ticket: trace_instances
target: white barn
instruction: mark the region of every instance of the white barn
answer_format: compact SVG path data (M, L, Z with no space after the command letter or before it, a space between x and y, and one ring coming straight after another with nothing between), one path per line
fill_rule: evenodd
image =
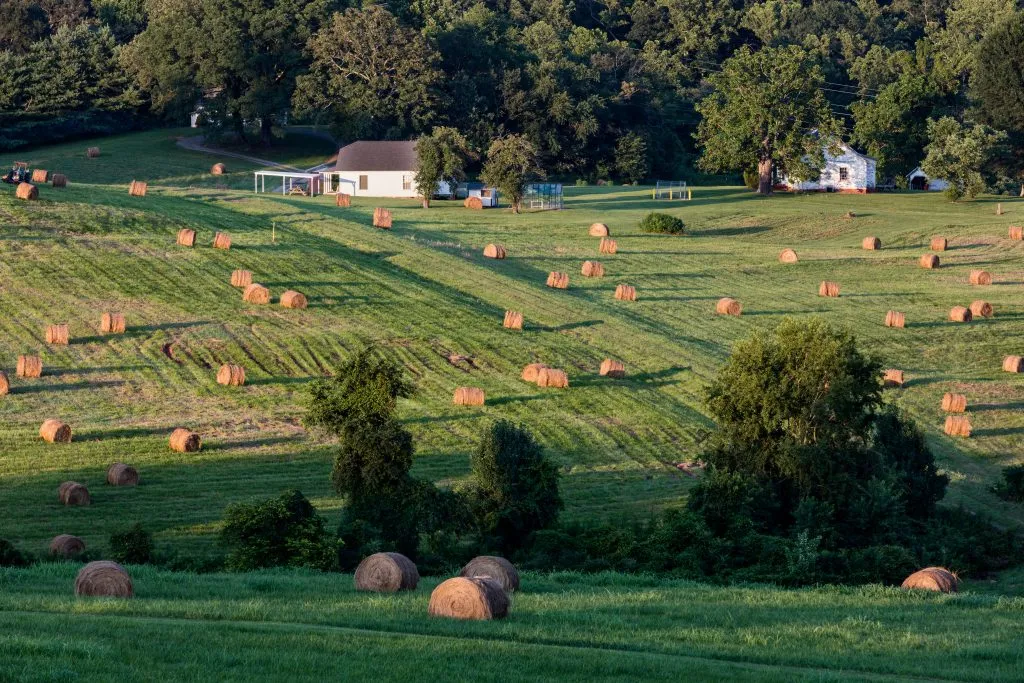
M947 181L940 179L932 179L919 167L907 174L908 188L912 190L927 191L943 191L950 185Z
M832 155L826 147L824 151L825 163L818 178L811 180L798 180L785 177L782 182L784 189L804 191L824 191L846 193L863 193L874 192L876 188L876 160L858 152L845 143L840 142L841 152L837 155Z
M417 167L416 141L357 141L340 149L334 169L324 172L325 193L341 192L356 197L380 197L415 198L420 195L415 185L414 175ZM442 182L436 195L449 197L451 193L447 184Z

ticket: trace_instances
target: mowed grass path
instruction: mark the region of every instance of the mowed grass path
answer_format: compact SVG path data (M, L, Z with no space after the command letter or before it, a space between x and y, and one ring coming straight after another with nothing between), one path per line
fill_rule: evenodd
M340 503L328 485L332 445L301 429L304 386L371 340L404 362L420 391L400 409L417 442L416 474L446 483L467 474L469 454L488 420L505 416L529 425L563 467L567 519L633 519L684 501L691 482L671 465L695 456L700 433L711 426L702 408L702 392L737 340L791 316L819 315L855 330L862 347L908 373L908 387L887 393L917 417L953 481L947 501L987 512L1009 526L1024 523L1022 509L999 501L987 491L1002 465L1024 461L1024 378L999 371L1003 355L1024 352L1024 244L1007 239L1007 225L1024 222L1024 202L1003 199L1006 216L994 216L994 200L951 205L936 195L780 196L765 201L737 188L697 188L693 202L656 202L641 188L568 188L566 211L538 213L474 212L445 201L424 212L413 200L358 200L351 209L337 209L330 198L310 199L246 193L252 170L232 161L229 177L206 176L212 158L175 148L173 130L102 140L103 157L84 160L84 143L19 155L51 170L74 169L65 192L43 187L39 203L16 202L10 187L0 193L0 364L11 376L18 353L41 353L47 371L39 381L13 378L13 392L0 402L0 470L5 494L0 503L0 534L38 551L56 533L76 533L101 550L110 531L136 519L157 533L158 544L192 553L209 546L225 505L299 487L330 516ZM940 396L950 390L967 393L975 437L954 441L941 434ZM520 367L535 360L568 370L572 386L568 391L543 390L519 380ZM228 280L234 268L250 268L276 299L268 307L246 305ZM642 235L635 226L649 210L665 210L686 220L690 234L682 237ZM996 317L964 326L945 321L949 309L979 298L995 305ZM88 508L63 508L56 503L56 486L68 478L88 483L95 503ZM115 489L102 484L107 465L119 459L139 467L143 482L136 489ZM170 453L166 436L178 425L201 432L206 443L199 456ZM56 416L74 427L75 443L54 447L38 440L39 423ZM942 268L928 272L916 264L933 234L950 237ZM246 366L248 386L229 390L214 383L217 366L225 361ZM620 253L600 256L586 228L598 219L610 225ZM103 310L124 311L130 328L124 336L100 337L96 331ZM483 409L451 406L452 392L461 385L481 386L489 398ZM292 312L276 305L277 295L291 287L309 296L310 309ZM70 322L72 345L46 347L45 324ZM714 316L714 304L721 296L736 296L745 306L740 319ZM626 362L627 380L601 378L597 366L608 356ZM389 206L396 216L391 232L369 227L375 205ZM505 309L523 311L527 329L517 333L500 327ZM607 270L604 279L584 279L578 272L584 259L599 259ZM570 273L570 290L551 290L543 284L551 269ZM151 181L149 197L129 199L125 183L132 177ZM196 249L175 247L175 233L183 226L199 231ZM968 272L981 266L994 274L990 287L969 287ZM840 299L817 298L817 284L826 278L841 283ZM637 286L637 303L615 301L613 291L619 282ZM503 243L510 256L501 262L481 257L487 242ZM907 330L882 326L888 309L906 312ZM216 229L232 234L230 252L209 248ZM800 264L778 264L782 247L796 248ZM862 236L880 236L882 251L861 251Z

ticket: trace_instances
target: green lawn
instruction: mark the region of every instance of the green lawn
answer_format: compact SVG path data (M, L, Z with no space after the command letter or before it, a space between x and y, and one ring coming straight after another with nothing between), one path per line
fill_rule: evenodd
M412 200L362 200L340 210L329 200L251 194L251 168L234 161L226 179L205 174L214 158L178 149L173 138L188 131L157 131L98 141L104 156L85 160L85 142L17 154L34 165L68 173L71 184L64 192L43 186L38 203L18 202L9 186L0 190L0 364L12 377L13 393L0 400L0 535L36 553L57 533L75 533L100 555L111 531L138 520L155 533L160 549L196 554L210 551L224 506L300 487L334 523L339 502L328 484L332 445L300 427L305 385L370 340L402 360L420 391L400 409L418 444L415 474L446 483L467 474L469 454L488 420L506 416L529 425L562 466L566 520L629 519L683 503L692 482L671 464L694 457L700 432L710 426L702 407L702 391L739 338L792 316L818 315L853 328L863 347L908 374L908 386L887 394L917 417L952 482L946 503L984 511L1008 526L1024 525L1024 507L1000 501L987 491L1003 465L1024 461L1024 377L1000 372L1003 355L1024 352L1024 244L1007 240L1007 225L1024 222L1024 201L1002 198L1006 216L995 216L995 198L951 205L935 194L779 196L765 201L737 188L696 188L693 202L654 202L644 188L567 188L566 211L515 215L503 210L474 212L444 201L425 212ZM310 298L308 311L245 305L228 280L233 268L250 268L275 297L290 287ZM953 389L967 394L975 436L956 441L942 435L941 395ZM589 281L578 275L582 261L599 257L587 226L606 221L620 245L617 256L601 256L607 277ZM536 360L567 369L572 385L567 391L538 389L519 380L520 367ZM653 208L681 216L691 233L681 237L643 235L635 226ZM967 325L945 322L949 308L979 298L992 301L996 318ZM89 508L63 508L56 501L56 486L68 478L88 484L94 499ZM132 490L104 486L104 469L118 459L138 466L143 484ZM170 453L166 438L176 425L200 431L206 444L198 456ZM39 441L38 425L49 416L65 420L76 431L73 444L57 447ZM933 234L950 237L942 268L928 272L916 264ZM47 370L40 380L13 379L16 356L40 352ZM217 386L216 369L223 361L244 364L250 381L243 389ZM489 399L483 409L451 406L452 392L461 385L481 386ZM102 311L124 311L129 333L105 338L95 331ZM46 347L43 327L52 322L71 323L71 346ZM376 204L394 209L396 226L389 233L369 227ZM599 378L598 365L609 356L626 362L627 380ZM745 308L740 319L714 316L716 299L736 296ZM522 310L528 325L522 333L501 329L505 309ZM181 226L198 229L197 248L176 248L173 237ZM993 286L970 287L967 273L978 266L993 272ZM569 291L544 287L549 270L570 272ZM127 181L149 179L151 192L144 200L127 197ZM480 252L492 240L507 245L509 259L489 261ZM841 283L840 299L820 299L816 287L825 278ZM906 312L907 329L888 329L881 324L888 309ZM612 293L619 282L637 286L637 303L615 301ZM215 229L232 234L231 251L210 249ZM796 248L800 264L777 263L782 247ZM882 251L861 251L862 236L880 236Z

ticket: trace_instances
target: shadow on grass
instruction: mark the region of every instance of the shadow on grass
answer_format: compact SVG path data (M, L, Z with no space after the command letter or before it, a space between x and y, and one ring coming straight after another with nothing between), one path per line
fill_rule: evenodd
M84 382L71 384L49 385L38 385L26 387L19 387L11 393L17 394L56 393L93 389L98 389L121 386L126 383L122 380L110 380L108 381Z
M492 400L490 398L487 402L488 405L505 405L517 403L522 403L534 400L543 399L550 397L547 393L540 393L540 394L509 396L500 397Z
M941 376L915 378L906 380L903 385L903 388L910 387L927 386L933 384L950 381L954 378L947 375L939 375Z
M150 333L163 330L170 330L183 329L191 327L211 324L215 321L209 320L197 320L195 321L173 322L148 325L130 326L126 328L125 334L135 334Z
M1002 410L1024 410L1024 401L1015 401L1017 402L999 403L988 403L972 405L970 407L971 412L991 411Z
M268 446L295 443L303 440L304 435L298 435L269 437L232 441L224 441L218 440L209 444L203 443L203 451L219 451L239 449L257 448L263 446Z
M993 428L977 429L972 432L972 436L981 437L1015 436L1024 434L1024 427L1006 427L1004 428Z
M113 373L149 369L150 366L144 365L124 365L122 366L103 366L84 368L55 368L49 371L44 365L43 376L54 377L68 375L77 375L107 373Z
M718 228L696 231L690 234L696 237L726 237L737 236L754 235L769 231L772 229L765 226L751 226L741 227L738 226L734 227L728 227Z
M554 326L524 325L524 330L532 331L551 332L559 332L595 326L600 324L604 324L605 320L587 320Z
M169 437L175 427L150 427L146 428L138 427L132 428L118 428L106 430L89 430L80 433L76 432L75 437L75 441L99 441L119 439L127 439L159 435L165 435Z
M434 415L424 416L402 420L402 424L420 424L439 423L470 419L481 416L479 412L466 412L466 413ZM495 401L488 400L487 403L492 404L498 403L500 399Z
M266 377L268 378L251 379L247 379L245 384L253 386L276 386L299 385L307 384L320 378L314 377Z

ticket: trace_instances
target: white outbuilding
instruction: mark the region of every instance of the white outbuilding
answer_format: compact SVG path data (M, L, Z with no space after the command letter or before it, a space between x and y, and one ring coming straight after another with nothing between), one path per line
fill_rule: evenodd
M932 179L919 167L907 174L908 188L912 190L927 191L943 191L950 185L947 181L940 179Z
M858 152L844 142L838 142L841 152L834 156L826 147L824 151L825 163L818 178L810 180L798 180L787 177L783 179L782 184L785 189L800 191L823 191L845 193L863 193L874 192L876 188L876 160Z
M419 196L414 177L418 162L415 141L357 141L340 149L334 169L323 172L325 193L342 193L357 197L381 197L414 198ZM441 182L436 196L451 196L448 184Z

